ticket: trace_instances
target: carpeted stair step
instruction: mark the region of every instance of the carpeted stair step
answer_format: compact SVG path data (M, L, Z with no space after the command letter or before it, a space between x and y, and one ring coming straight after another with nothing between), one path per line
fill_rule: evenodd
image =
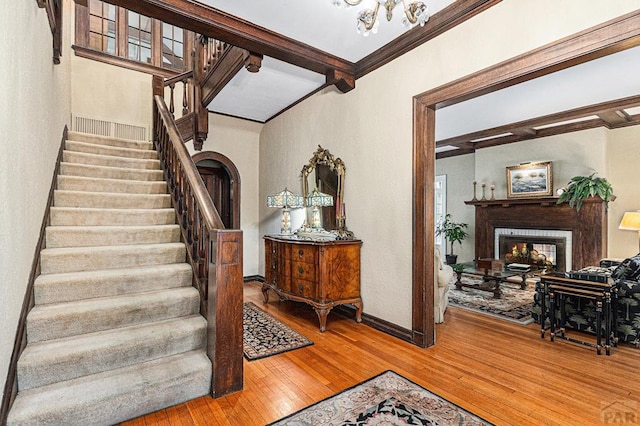
M85 133L70 131L67 137L69 141L75 141L117 147L121 147L135 149L146 149L150 150L154 148L151 142L109 137Z
M111 226L124 225L128 226L143 225L162 225L175 223L175 211L173 208L161 209L108 209L57 207L52 207L50 216L51 226Z
M162 170L154 170L134 169L123 167L112 167L61 162L60 167L60 175L81 176L95 178L118 179L129 180L152 181L163 181L164 178Z
M60 273L119 268L177 263L185 262L185 245L181 243L164 243L160 244L149 244L91 247L48 248L41 251L41 274Z
M171 197L167 194L130 194L80 191L54 190L54 206L59 207L113 208L126 209L126 208L143 209L168 208L171 207Z
M36 343L29 343L23 352L18 363L19 391L34 388L128 366L139 363L177 354L205 348L207 322L200 314L187 317L172 319L52 340Z
M68 151L88 153L94 154L143 159L149 159L158 160L157 151L148 149L138 149L118 147L114 147L107 145L94 144L90 143L74 141L65 141L65 150Z
M192 285L192 268L186 263L171 264L129 268L76 272L69 273L40 275L36 279L34 285L35 304L39 305L66 302L93 298L117 296L155 290L183 287L188 287Z
M167 186L165 182L161 181L145 181L117 179L93 178L78 176L70 176L60 175L57 179L57 189L62 190L100 192L116 193L145 194L163 194L167 193Z
M27 334L29 343L55 339L139 324L197 314L199 310L199 293L193 286L177 288L112 297L91 299L55 304L36 306L31 310L27 317Z
M180 240L180 229L178 225L173 224L171 225L136 226L50 226L46 228L46 248L102 246L113 245L146 244L177 242Z
M211 363L202 350L186 353L123 368L29 390L19 393L9 414L7 426L38 425L110 425L170 406L178 404L207 394L210 389L212 372Z
M64 150L62 162L113 167L119 167L135 169L154 170L160 170L160 161L158 160L117 157L111 156L68 151Z

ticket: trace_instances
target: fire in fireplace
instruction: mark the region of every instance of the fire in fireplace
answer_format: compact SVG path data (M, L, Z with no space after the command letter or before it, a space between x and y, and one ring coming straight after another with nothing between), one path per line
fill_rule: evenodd
M571 269L571 231L546 230L508 229L498 228L495 231L496 240L495 244L496 258L504 260L505 264L513 263L528 264L541 269L545 268L553 270L564 271Z

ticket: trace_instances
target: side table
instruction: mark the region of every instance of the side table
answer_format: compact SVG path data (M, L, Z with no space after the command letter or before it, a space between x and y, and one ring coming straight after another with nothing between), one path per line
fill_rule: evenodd
M615 334L615 324L617 324L617 293L615 287L610 279L605 283L567 278L557 273L542 275L540 281L535 287L540 301L541 309L540 321L541 325L541 338L544 338L548 328L551 342L556 338L595 348L599 356L604 346L606 355L610 355L610 348L617 345L617 338ZM596 344L567 336L565 327L566 323L565 297L576 297L593 301L595 305L596 319L595 326ZM550 321L547 329L546 319ZM604 327L604 336L602 330L601 323ZM604 337L604 345L601 343Z

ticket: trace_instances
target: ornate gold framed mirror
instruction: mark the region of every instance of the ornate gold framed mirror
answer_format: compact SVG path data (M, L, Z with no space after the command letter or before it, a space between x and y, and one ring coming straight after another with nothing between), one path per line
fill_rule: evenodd
M330 231L335 235L337 239L352 239L354 234L346 229L346 211L344 197L344 187L346 167L342 159L335 157L328 150L319 145L317 149L307 164L303 166L301 173L302 179L302 191L304 199L307 200L311 192L316 190L333 197L333 206L322 207L321 218L321 222L326 230Z

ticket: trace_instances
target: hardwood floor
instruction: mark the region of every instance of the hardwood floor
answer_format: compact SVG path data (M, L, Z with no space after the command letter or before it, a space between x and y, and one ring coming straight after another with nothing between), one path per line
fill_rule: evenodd
M435 393L498 425L557 425L600 424L602 409L609 406L635 408L635 417L627 420L638 421L637 406L640 399L640 350L627 345L612 349L611 356L597 356L592 349L562 341L540 340L538 326L534 324L525 327L451 307L446 311L444 324L437 325L437 342L435 347L422 349L334 313L329 314L326 333L319 333L317 316L309 306L290 302L279 302L274 296L268 305L263 304L259 283L245 284L245 301L251 301L314 341L314 345L271 357L244 363L244 390L220 399L204 397L124 423L130 425L264 425L341 391L390 368Z

